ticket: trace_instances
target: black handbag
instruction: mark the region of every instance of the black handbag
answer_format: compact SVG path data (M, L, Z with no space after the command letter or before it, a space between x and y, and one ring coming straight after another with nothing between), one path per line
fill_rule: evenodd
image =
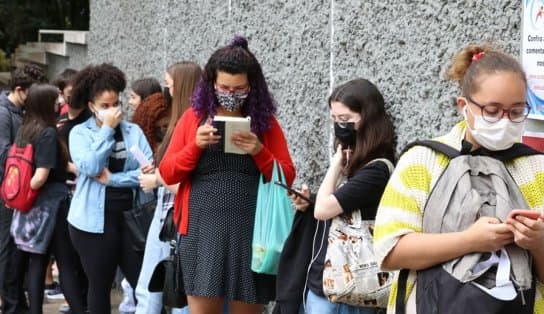
M175 208L172 207L168 208L167 213L164 219L162 227L159 234L159 240L165 242L171 241L176 239L177 232L176 225L173 218L174 213L174 209Z
M146 240L150 225L152 221L157 202L158 201L154 200L144 204L138 204L138 193L136 193L135 202L136 206L130 210L124 211L123 213L129 238L130 238L133 249L138 252L144 252Z
M171 249L168 257L160 262L155 268L152 275L147 289L151 292L163 292L163 305L174 308L181 308L188 305L187 298L183 284L181 267L180 254L177 254L176 245L176 240L171 240L170 245Z

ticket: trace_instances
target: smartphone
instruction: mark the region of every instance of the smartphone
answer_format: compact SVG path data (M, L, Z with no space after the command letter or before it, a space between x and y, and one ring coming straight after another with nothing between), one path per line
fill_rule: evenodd
M535 220L541 217L541 212L537 210L523 210L519 209L517 210L513 210L509 213L509 217L514 218L518 215L519 215Z
M284 188L288 191L289 194L294 194L304 200L310 204L313 204L314 202L304 195L297 191L291 188L279 181L275 181L274 183Z

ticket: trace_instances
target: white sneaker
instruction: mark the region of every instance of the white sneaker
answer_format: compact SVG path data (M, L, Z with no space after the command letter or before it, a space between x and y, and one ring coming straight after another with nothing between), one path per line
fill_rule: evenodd
M119 305L119 312L126 313L133 313L137 310L136 309L135 301L133 297L133 290L126 278L122 280L121 285L123 292L123 297L122 301Z

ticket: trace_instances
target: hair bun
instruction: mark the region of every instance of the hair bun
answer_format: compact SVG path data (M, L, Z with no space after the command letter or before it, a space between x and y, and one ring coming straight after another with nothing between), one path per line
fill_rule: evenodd
M242 36L236 35L232 40L230 44L230 46L235 47L242 47L242 48L247 50L248 48L248 42L246 38Z

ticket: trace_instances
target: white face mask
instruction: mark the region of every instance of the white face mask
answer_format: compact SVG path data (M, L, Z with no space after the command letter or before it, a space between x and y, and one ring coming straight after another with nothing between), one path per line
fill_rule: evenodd
M482 146L492 151L496 151L508 149L516 143L521 141L521 138L524 132L525 126L525 122L515 123L506 118L500 119L499 121L492 123L485 121L482 116L474 115L470 107L469 109L474 120L474 129L468 127L473 138ZM467 119L467 110L468 104L466 104L463 113L466 121Z
M98 120L102 122L104 121L105 116L110 110L115 111L120 109L116 107L111 107L107 109L102 109L98 110L97 111L95 107L95 115Z

